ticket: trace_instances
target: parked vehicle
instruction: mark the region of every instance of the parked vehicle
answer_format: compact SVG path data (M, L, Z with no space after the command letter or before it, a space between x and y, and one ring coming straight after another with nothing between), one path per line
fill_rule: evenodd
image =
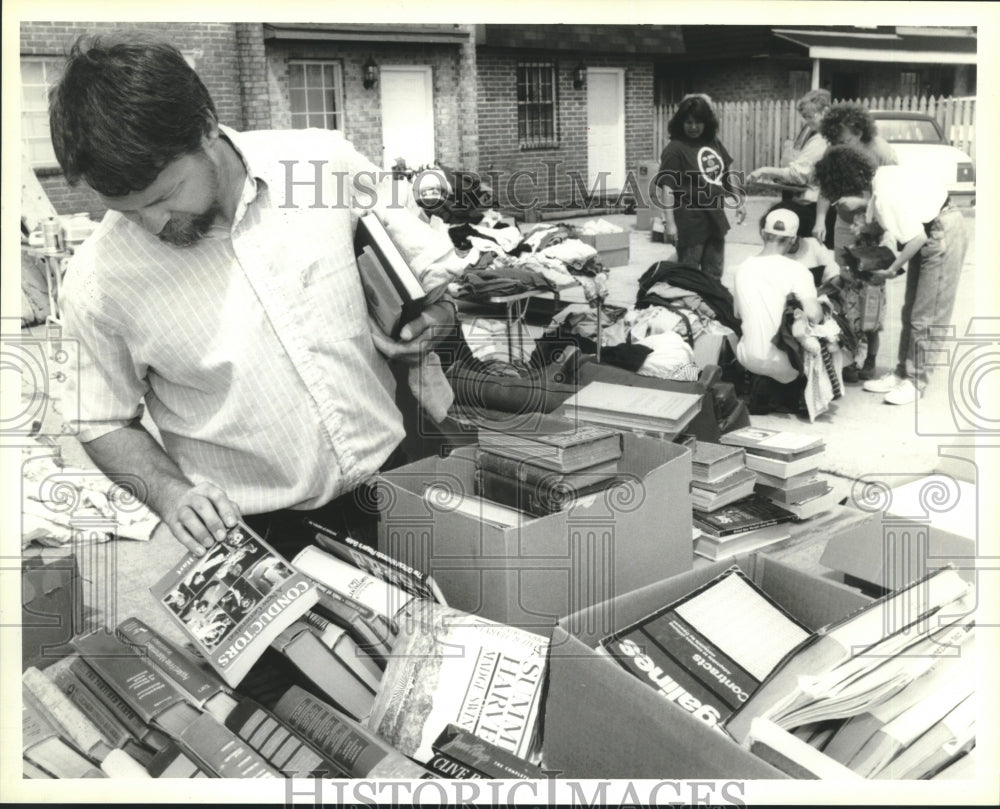
M975 169L972 159L964 152L950 144L944 135L938 122L933 116L918 112L873 110L871 114L876 122L879 134L892 145L901 164L915 166L942 179L952 195L972 205L975 200Z

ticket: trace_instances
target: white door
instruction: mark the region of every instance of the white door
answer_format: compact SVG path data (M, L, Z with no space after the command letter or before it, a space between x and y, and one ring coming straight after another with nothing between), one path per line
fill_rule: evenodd
M403 157L410 168L431 162L435 159L434 124L431 66L381 66L380 71L382 122L383 167L390 168L399 157Z
M588 67L586 72L588 124L588 170L589 188L593 188L604 172L604 188L610 192L621 191L625 181L625 114L624 69Z

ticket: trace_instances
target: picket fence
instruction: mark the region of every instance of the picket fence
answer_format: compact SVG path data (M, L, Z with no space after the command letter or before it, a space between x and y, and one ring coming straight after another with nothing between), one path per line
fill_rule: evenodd
M716 102L716 112L720 120L719 138L733 157L735 169L747 171L764 165L781 166L784 151L802 128L802 121L797 113L795 99L730 102ZM975 124L976 98L926 97L860 98L852 102L871 110L916 111L934 116L952 145L966 152L975 161ZM678 106L674 104L654 108L654 153L650 158L657 160L668 139L667 125Z

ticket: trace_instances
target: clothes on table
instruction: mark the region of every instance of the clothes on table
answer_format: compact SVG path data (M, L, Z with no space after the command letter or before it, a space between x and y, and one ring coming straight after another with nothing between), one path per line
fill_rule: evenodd
M636 300L636 307L659 304L663 301L651 292L654 286L662 282L697 294L703 303L710 307L719 323L732 329L738 336L741 332L740 322L734 310L734 302L732 293L722 285L720 280L706 276L694 266L674 261L662 261L650 266L639 279L639 288Z

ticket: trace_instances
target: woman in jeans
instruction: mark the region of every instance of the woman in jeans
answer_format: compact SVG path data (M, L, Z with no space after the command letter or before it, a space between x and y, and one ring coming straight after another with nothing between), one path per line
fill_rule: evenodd
M935 351L934 338L940 339L950 322L959 279L967 248L967 237L964 219L960 211L951 205L946 189L912 168L897 166L874 167L869 157L856 147L843 145L831 148L817 164L816 171L822 195L850 212L864 211L867 224L876 223L897 243L898 255L887 269L873 272L874 280L881 283L907 272L898 358L895 370L878 379L865 381L865 391L884 394L885 403L901 405L913 402L925 389L932 366L922 359Z

